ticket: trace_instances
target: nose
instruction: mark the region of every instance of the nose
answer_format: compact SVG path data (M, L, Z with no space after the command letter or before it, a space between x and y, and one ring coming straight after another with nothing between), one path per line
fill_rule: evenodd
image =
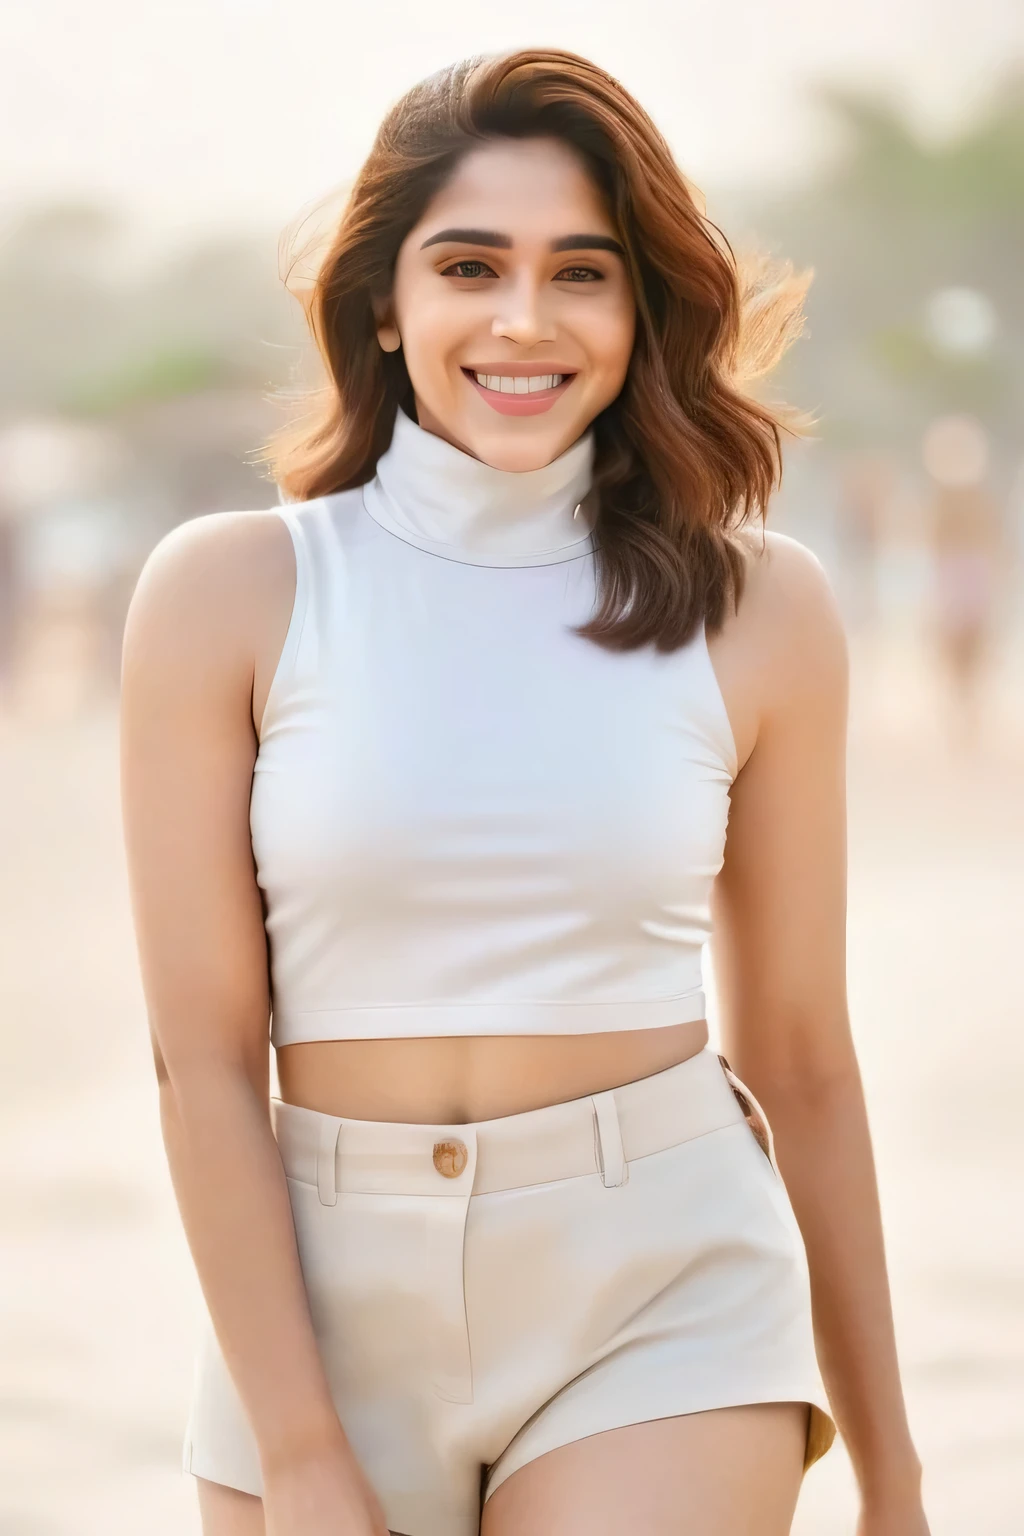
M491 330L493 336L509 339L523 347L556 340L556 328L552 317L547 313L544 298L546 285L538 283L524 276L519 282L502 287L498 311L493 319Z

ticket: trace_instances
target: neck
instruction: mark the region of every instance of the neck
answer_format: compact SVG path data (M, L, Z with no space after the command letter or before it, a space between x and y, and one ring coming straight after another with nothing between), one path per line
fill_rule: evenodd
M540 565L575 558L593 549L593 514L587 497L592 485L594 442L590 429L552 462L539 468L520 472L494 468L420 426L398 410L391 445L378 461L375 479L363 488L366 510L382 526L409 543L454 560L481 565Z

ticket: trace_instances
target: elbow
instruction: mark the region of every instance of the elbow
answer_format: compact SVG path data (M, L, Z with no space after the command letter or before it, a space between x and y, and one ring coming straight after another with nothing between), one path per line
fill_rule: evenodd
M149 1022L149 1035L154 1071L161 1102L188 1104L227 1092L236 1094L241 1088L265 1100L270 1091L270 1040L266 1022L247 1010L241 1017L225 1008L205 1009L191 1015L186 1025L180 1016L162 1021L161 1028L151 1015Z
M161 1058L156 1067L159 1101L163 1118L170 1114L180 1119L189 1118L206 1110L217 1113L228 1099L235 1100L241 1098L267 1103L269 1099L269 1061L262 1074L251 1065L241 1061L212 1054L178 1060Z
M166 1061L155 1035L151 1033L151 1041L153 1061L158 1090L162 1093L165 1088L169 1086L170 1078Z
M845 1102L861 1099L863 1094L862 1080L856 1058L850 1055L841 1060L813 1061L793 1065L791 1069L774 1075L765 1089L765 1095L778 1107L786 1106L799 1113L832 1114Z
M736 1059L750 1070L754 1092L760 1088L766 1098L810 1105L834 1102L861 1091L861 1075L846 1010L837 1008L831 1015L809 1012L796 1018L790 1013L773 1028L773 1019L760 1017L756 1031L741 1034L737 1042Z

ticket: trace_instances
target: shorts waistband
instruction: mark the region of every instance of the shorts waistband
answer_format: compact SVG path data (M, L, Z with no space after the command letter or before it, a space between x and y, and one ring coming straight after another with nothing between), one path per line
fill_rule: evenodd
M411 1124L337 1117L271 1097L271 1121L287 1176L318 1188L322 1203L335 1204L339 1192L462 1197L600 1173L607 1185L624 1183L630 1162L744 1120L745 1116L717 1054L708 1047L668 1069L606 1091L509 1116L466 1124Z

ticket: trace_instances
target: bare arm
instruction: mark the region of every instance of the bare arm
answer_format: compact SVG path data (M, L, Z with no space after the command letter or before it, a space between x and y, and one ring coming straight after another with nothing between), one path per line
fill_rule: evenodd
M860 1076L851 1035L846 988L846 741L849 660L841 621L823 570L811 553L791 539L769 534L767 555L757 557L737 622L746 625L745 644L755 662L760 706L755 745L734 782L724 866L715 884L713 954L725 1054L764 1105L774 1131L777 1156L805 1242L811 1275L816 1336L825 1384L860 1483L866 1515L881 1510L882 1518L861 1529L896 1530L888 1522L918 1508L920 1468L910 1436L899 1377L874 1167ZM923 1531L924 1525L903 1523L900 1532Z
M163 1136L183 1224L219 1342L254 1429L265 1467L342 1438L314 1338L299 1262L286 1182L269 1118L269 991L266 942L248 826L251 779L257 744L251 713L256 624L275 626L283 639L294 590L294 570L287 531L279 519L241 513L201 518L174 531L150 557L131 603L125 634L122 703L122 801L133 910L157 1076Z

